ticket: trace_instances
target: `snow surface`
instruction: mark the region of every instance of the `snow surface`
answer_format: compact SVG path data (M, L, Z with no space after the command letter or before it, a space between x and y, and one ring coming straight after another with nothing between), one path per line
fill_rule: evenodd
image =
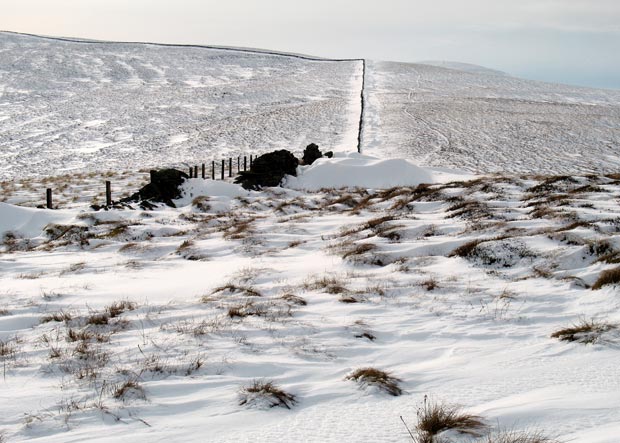
M620 301L618 284L589 289L603 271L616 268L620 259L620 175L545 177L526 175L473 175L482 172L573 174L618 169L620 93L555 85L423 65L367 62L362 156L354 153L360 107L361 63L304 60L274 55L148 45L62 42L0 32L0 178L0 255L0 440L49 442L94 441L209 441L410 442L400 415L413 427L425 398L459 404L496 427L520 430L537 429L574 443L617 443L620 432ZM89 205L103 202L103 180L112 180L115 199L139 188L148 178L148 166L192 164L216 157L289 146L297 150L312 141L337 152L334 159L303 167L281 187L249 192L229 182L189 179L175 209L93 211ZM345 380L352 370L370 365L399 377L404 396L393 397L372 386ZM550 335L584 319L611 324L592 344L561 342ZM272 398L246 393L255 380L270 380L298 399L291 409L269 407ZM40 210L45 187L54 187L57 211ZM448 431L443 437L459 443L471 443L474 438ZM120 301L127 306L108 319L101 316ZM472 254L457 255L456 249L473 241Z
M284 186L294 189L311 191L315 191L325 188L334 188L353 187L379 189L385 189L400 186L414 186L424 183L431 183L435 181L430 172L415 165L407 160L399 159L381 159L356 153L336 154L333 159L325 158L319 159L309 166L300 166L297 177L288 176L285 181Z
M93 211L83 202L61 212L0 204L0 219L27 228L0 246L0 281L3 302L0 317L0 339L5 347L0 414L4 436L11 441L117 441L130 435L133 441L210 441L406 442L409 438L399 416L413 426L424 397L463 405L470 412L482 415L490 425L519 430L537 428L574 443L616 443L620 430L620 336L617 329L603 334L595 344L563 343L549 335L584 318L619 323L618 285L588 290L601 271L614 267L600 260L604 253L620 254L620 184L616 176L564 178L558 181L500 176L412 188L365 189L352 177L351 187L309 192L280 187L248 192L233 184L189 179L178 209ZM394 397L344 379L354 369L368 366L386 370L401 380L404 396ZM298 398L292 409L269 408L269 400L252 394L251 406L240 405L241 390L257 380L270 380ZM335 180L340 170L323 161L301 170L300 182L317 176ZM120 300L136 305L99 326L87 320ZM333 163L363 165L376 174L382 161L364 156L338 156ZM456 247L476 239L486 239L474 257L451 256ZM119 385L129 380L139 387L118 395ZM39 232L44 221L62 224L51 231ZM64 322L44 318L53 313L70 315ZM448 432L458 442L473 442L470 437ZM300 306L285 294L301 296L308 305ZM98 338L74 339L76 333L89 333ZM423 170L433 181L441 181L437 172ZM245 317L230 316L231 308L245 312Z
M297 152L313 141L329 150L349 149L357 144L362 66L361 62L314 61L285 56L234 51L136 44L76 43L0 32L0 179L13 178L25 172L30 176L42 176L72 171L144 168L205 161L284 148Z
M422 166L435 166L465 169L475 173L527 173L572 174L620 170L620 91L591 89L517 79L512 77L468 72L426 65L369 61L366 68L366 99L363 153L389 158L405 157Z

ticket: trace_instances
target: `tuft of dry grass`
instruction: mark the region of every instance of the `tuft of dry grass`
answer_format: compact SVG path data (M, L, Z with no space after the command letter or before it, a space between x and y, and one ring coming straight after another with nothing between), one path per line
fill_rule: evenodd
M215 288L211 293L214 294L222 292L226 292L234 294L236 293L240 293L245 296L252 297L262 297L262 294L256 289L250 286L246 286L238 285L231 283ZM203 297L203 301L211 301L211 297Z
M5 359L14 357L17 351L17 345L16 347L17 340L13 339L5 341L0 340L0 358Z
M488 427L481 417L473 414L464 413L459 405L450 405L443 403L428 401L425 400L423 407L419 408L417 414L418 422L416 426L417 436L417 443L436 443L435 437L440 433L451 429L460 433L476 437L481 436L483 431L487 429Z
M126 311L130 311L135 310L137 306L136 303L127 300L118 301L113 303L105 308L105 312L109 315L110 318L115 318L119 316Z
M343 251L342 258L345 259L365 254L369 252L373 251L377 248L375 244L364 243L362 244L357 244Z
M258 407L265 405L269 407L284 407L290 410L297 401L296 396L285 391L276 385L271 381L266 381L254 380L251 385L242 387L239 393L239 404L243 406Z
M108 325L111 317L109 313L105 312L97 313L95 312L88 316L85 320L86 325L103 326Z
M92 331L86 329L80 330L69 328L67 331L67 339L69 342L88 341L95 341L100 343L109 342L111 336L104 334L96 333Z
M146 395L143 387L139 384L137 380L127 380L121 383L113 385L112 390L112 397L119 400L127 401L131 399L139 399L144 400L146 399Z
M343 281L338 279L334 276L323 276L304 283L304 288L307 290L321 290L329 294L341 294L350 292L348 288L345 286Z
M420 283L420 285L426 289L428 291L432 291L435 289L439 288L439 285L437 281L434 277L431 277L426 280Z
M364 368L360 368L354 371L345 377L346 380L352 380L358 383L362 387L373 386L393 396L400 396L403 392L399 385L401 380L384 371L370 367L366 367Z
M259 306L252 302L249 301L241 305L237 305L229 307L227 313L228 317L233 318L244 318L250 316L263 316L267 314L266 308Z
M297 296L293 294L285 294L280 298L291 304L301 306L306 306L307 302L304 298Z
M597 280L592 287L593 290L597 290L602 288L603 286L615 284L620 284L620 266L612 269L604 271L600 274Z
M583 317L579 322L570 327L559 330L551 334L551 338L556 338L561 341L576 342L586 344L592 344L597 342L604 333L618 328L616 325L597 321L593 319L589 321Z
M68 322L73 319L73 315L69 312L64 311L60 311L55 313L50 313L43 316L40 321L41 323L58 322Z

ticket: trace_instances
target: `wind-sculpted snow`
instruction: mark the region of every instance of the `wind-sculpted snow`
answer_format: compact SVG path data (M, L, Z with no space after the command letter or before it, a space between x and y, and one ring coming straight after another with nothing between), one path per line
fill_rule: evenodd
M389 157L406 157L424 166L459 167L473 172L550 173L582 173L602 171L617 171L620 167L620 91L589 89L523 80L505 76L470 73L426 65L383 62L369 62L367 66L364 153Z
M0 178L11 178L21 175L44 175L75 170L96 170L139 168L208 160L231 154L235 155L279 148L299 150L312 141L334 150L354 147L356 142L361 80L361 62L313 61L293 57L237 51L122 43L77 43L0 32Z

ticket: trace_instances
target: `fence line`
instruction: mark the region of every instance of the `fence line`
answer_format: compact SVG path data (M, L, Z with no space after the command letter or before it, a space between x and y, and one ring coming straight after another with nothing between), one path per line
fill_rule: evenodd
M233 163L234 156L227 159L222 159L219 171L216 170L216 160L211 160L211 174L210 179L215 181L218 176L220 181L232 178L235 171L233 167ZM187 171L189 179L198 178L199 166L201 171L201 178L207 180L207 163L202 163L199 165L188 165L187 162L184 167L169 166L168 168ZM248 171L252 166L255 160L261 155L251 154L246 154L237 156L237 163L236 174ZM112 206L113 202L112 197L111 181L107 180L104 182L105 188L105 194L106 206ZM46 203L45 207L48 209L54 209L53 204L53 188L46 188ZM226 168L228 168L228 174L226 174ZM240 161L243 156L243 162Z

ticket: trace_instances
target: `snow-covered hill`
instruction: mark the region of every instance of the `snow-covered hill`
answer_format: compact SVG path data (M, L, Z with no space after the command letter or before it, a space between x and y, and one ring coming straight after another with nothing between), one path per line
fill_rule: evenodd
M283 187L250 192L228 182L189 179L176 209L92 211L85 202L55 212L0 203L0 369L0 440L49 442L82 441L113 442L129 438L133 441L236 442L411 442L399 416L415 427L425 400L462 405L468 413L479 414L489 426L529 434L530 439L481 439L447 430L436 443L555 443L555 439L532 439L536 432L576 443L616 443L620 430L620 325L618 285L591 286L620 262L620 175L577 177L465 177L455 182L434 170L419 171L409 162L340 154L300 169L298 178ZM385 393L379 379L348 380L355 370L368 367L387 372L403 395ZM255 383L267 381L297 399L282 407L268 407L278 399ZM342 180L343 173L354 187L306 192L320 179L329 181ZM384 180L387 165L398 188L365 189ZM76 190L85 184L78 176L65 179ZM586 329L553 337L573 324ZM435 183L420 186L412 171ZM366 166L357 176L351 168Z
M139 168L201 162L224 156L286 148L298 151L311 141L336 152L356 150L362 79L362 62L314 60L252 51L98 42L71 42L0 32L0 180L24 174L45 176L52 172ZM363 149L368 154L389 158L406 157L422 165L464 168L472 172L577 173L616 171L620 166L620 91L588 89L516 79L470 65L441 62L442 67L419 64L367 62Z
M297 151L312 141L334 151L356 146L360 104L361 62L314 61L292 57L237 51L135 44L77 43L0 32L0 179L24 175L46 175L74 170L130 169L204 161L223 156L285 148Z
M466 433L439 428L434 443L617 443L620 432L620 174L588 174L619 169L619 92L566 87L419 64L366 62L363 156L354 152L361 107L362 62L327 61L244 51L133 44L81 43L0 33L0 178L0 225L0 441L91 441L286 442L411 442L400 416L416 431L430 404L460 405L489 426ZM300 168L279 187L249 192L227 181L189 179L175 208L92 210L91 203L103 204L103 179L112 181L114 199L137 190L149 176L144 167L198 162L227 155L283 147L298 150L311 140L341 153ZM54 188L56 211L38 209L47 187ZM470 171L554 174L474 176ZM497 431L504 437L482 435Z
M407 157L422 165L464 168L474 172L547 173L583 173L601 171L616 171L620 169L620 91L590 89L523 80L511 77L468 72L426 65L383 62L369 62L367 66L367 98L364 149L369 154L390 157Z

